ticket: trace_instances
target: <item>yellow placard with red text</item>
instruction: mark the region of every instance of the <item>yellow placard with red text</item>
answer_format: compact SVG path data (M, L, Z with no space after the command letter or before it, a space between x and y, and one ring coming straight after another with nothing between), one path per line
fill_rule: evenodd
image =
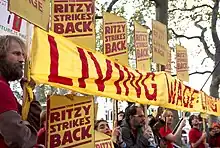
M98 52L92 51L81 47L69 40L52 32L48 33L35 27L35 30L32 45L32 48L31 65L31 77L38 83L42 83L51 85L56 87L60 87L75 91L92 95L100 96L117 99L117 100L134 102L142 104L154 105L177 110L182 110L192 112L206 112L202 107L201 96L201 92L183 84L180 80L173 78L170 74L163 72L148 72L136 70L119 64L108 57ZM220 115L219 106L216 113ZM213 111L208 113L217 115ZM45 60L41 60L43 56Z
M50 6L50 0L9 0L9 11L14 13L18 15L28 21L41 28L45 30L48 30L49 26Z
M127 34L126 20L125 19L114 14L109 13L105 12L104 14L103 12L103 38L104 54L123 65L128 65L128 61Z
M158 21L154 20L152 22L152 40L153 54L153 58L152 58L155 63L163 65L167 65L168 61L167 63L168 58L167 57L168 53L167 48L167 29L166 25L165 25Z
M176 66L177 78L183 81L184 81L188 82L189 80L188 65L188 58L187 51L184 47L177 45L176 48Z
M96 39L95 36L95 1L93 0L52 0L51 30L58 34L62 35L67 38L71 40L75 43L83 47L90 48L91 50L95 50Z
M95 148L114 148L114 146L112 142L111 137L103 133L96 131L95 132Z
M135 41L136 57L137 69L145 71L151 71L151 62L149 54L149 40L148 42L149 35L147 29L136 22L134 22L134 33Z
M95 134L94 133L94 112L93 97L91 96L87 97L83 96L66 95L66 96L50 96L47 102L47 135L47 147L50 148L58 148L71 147L82 148L80 147L90 148L94 147Z
M167 48L168 51L168 55L167 56L168 62L166 66L165 67L165 72L169 73L170 75L172 70L171 64L172 60L171 52L171 48L167 45L168 50Z

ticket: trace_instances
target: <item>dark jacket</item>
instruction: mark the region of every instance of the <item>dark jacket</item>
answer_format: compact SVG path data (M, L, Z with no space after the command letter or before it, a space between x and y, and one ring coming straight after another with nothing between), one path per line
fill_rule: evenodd
M122 136L122 140L126 143L126 148L144 148L149 147L149 143L147 138L144 137L141 131L142 130L138 130L137 136L135 138L134 135L132 133L130 126L125 120L122 124L121 129Z

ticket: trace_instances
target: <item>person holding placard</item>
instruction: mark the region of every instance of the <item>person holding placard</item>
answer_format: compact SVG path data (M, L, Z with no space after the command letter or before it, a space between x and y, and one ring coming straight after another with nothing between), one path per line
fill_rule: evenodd
M37 133L39 121L40 114L39 114L41 110L38 103L34 101L34 108L30 108L27 121L22 120L20 115L21 111L21 105L17 101L10 87L9 82L22 79L23 73L23 68L25 60L25 45L23 41L19 38L15 36L5 35L7 36L0 36L0 102L1 100L0 109L0 147L3 148L29 148L33 147L36 143L37 139Z

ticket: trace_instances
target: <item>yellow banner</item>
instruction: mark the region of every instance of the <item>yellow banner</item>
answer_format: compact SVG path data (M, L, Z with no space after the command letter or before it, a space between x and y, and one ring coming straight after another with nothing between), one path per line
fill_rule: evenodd
M207 95L206 93L202 92L201 91L202 99L202 103L203 111L204 109L205 113L210 114L217 116L219 116L220 112L219 114L220 108L220 101L217 99Z
M92 95L102 96L119 100L134 102L142 104L148 104L179 110L183 110L193 112L203 112L200 92L183 84L182 82L168 74L163 72L141 72L121 65L113 61L108 57L98 52L85 49L75 44L71 41L63 37L52 32L48 33L36 27L33 39L32 48L31 65L31 75L37 83L42 83L49 84L56 87L61 87L75 91ZM216 111L220 116L220 110ZM43 56L45 60L41 60Z
M114 148L114 146L112 142L111 137L110 137L105 134L95 131L95 148Z
M173 109L178 110L186 111L191 112L201 112L203 111L202 107L201 96L200 91L194 89L188 86L183 84L180 80L173 78L171 75L167 74L166 73L167 79L167 88L163 88L166 89L168 89L168 98L163 106L164 107ZM162 89L161 91L163 91Z
M134 31L135 41L136 57L137 65L137 69L145 71L151 71L151 62L149 54L149 40L148 42L149 35L147 29L136 22L134 22Z
M81 46L95 50L95 45L96 41L95 34L95 4L94 0L52 0L52 18L51 29L56 33L64 36L68 38L74 42L75 43L80 45Z
M167 65L167 52L168 54L167 47L167 29L166 25L163 24L158 21L153 20L152 23L152 34L153 56L153 62L158 63L156 64Z
M167 55L168 62L166 66L165 67L165 72L169 73L170 75L171 73L172 67L171 66L172 58L171 53L171 49L167 44L168 52L168 57Z
M9 0L9 11L10 11L18 15L28 21L41 28L45 30L48 30L49 25L50 5L50 0Z
M183 81L189 82L187 81L189 81L188 66L188 58L187 51L184 47L177 45L176 48L176 64L177 78Z
M52 96L48 99L47 104L47 117L49 117L47 120L47 147L50 148L55 148L57 147L62 148L67 147L71 147L82 148L80 147L90 148L94 147L94 142L95 138L94 131L94 110L93 99L90 95L90 97L82 97L71 95L67 95L65 96Z
M103 13L103 38L104 54L111 58L112 59L119 62L119 63L124 65L128 65L128 61L127 34L126 20L123 18L110 13Z

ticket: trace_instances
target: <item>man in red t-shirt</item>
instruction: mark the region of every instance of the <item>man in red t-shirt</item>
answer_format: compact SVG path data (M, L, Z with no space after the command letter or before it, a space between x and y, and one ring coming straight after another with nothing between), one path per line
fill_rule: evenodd
M37 139L37 133L35 128L31 124L30 126L30 121L25 121L21 120L21 117L18 112L19 105L10 87L8 82L11 81L20 80L23 75L24 53L25 45L23 41L19 38L14 36L8 36L0 36L0 103L0 148L6 148L10 147L19 148L29 148L33 147L36 143Z
M191 115L189 119L189 123L192 128L191 129L189 132L189 140L191 147L192 148L206 148L207 146L207 144L205 142L206 137L206 133L204 132L203 134L199 129L200 122L198 116L194 115Z

